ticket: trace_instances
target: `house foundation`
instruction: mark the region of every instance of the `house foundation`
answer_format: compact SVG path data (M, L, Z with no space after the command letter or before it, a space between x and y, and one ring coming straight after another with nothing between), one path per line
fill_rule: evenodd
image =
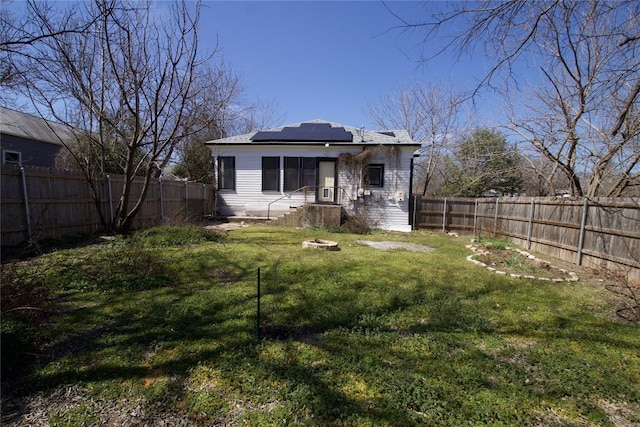
M269 224L298 227L324 227L326 228L337 227L341 226L342 206L338 205L314 204L307 204L300 207L293 209L288 213L280 217L269 222Z

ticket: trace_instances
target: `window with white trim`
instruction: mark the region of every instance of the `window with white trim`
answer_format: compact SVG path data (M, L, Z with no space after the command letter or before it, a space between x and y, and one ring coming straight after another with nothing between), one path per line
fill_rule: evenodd
M262 157L262 191L279 191L280 187L280 157Z
M384 164L369 164L367 171L367 186L372 187L384 187Z
M2 163L5 164L11 164L20 165L21 163L21 152L17 151L7 150L2 150Z
M284 157L284 164L285 171L284 182L284 191L294 191L305 186L311 188L309 189L316 187L316 158L312 157Z
M218 157L218 189L235 190L235 157Z

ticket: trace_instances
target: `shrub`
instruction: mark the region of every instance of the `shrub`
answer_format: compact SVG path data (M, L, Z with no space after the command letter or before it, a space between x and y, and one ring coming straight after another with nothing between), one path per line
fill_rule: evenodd
M366 219L359 215L355 214L356 215L345 215L345 216L342 222L341 228L345 231L349 233L356 234L368 234L372 231Z
M37 339L37 326L48 313L49 290L46 286L46 276L48 272L46 266L36 262L27 263L21 262L13 262L0 264L0 294L2 295L0 307L0 315L2 319L0 326L1 358L2 377L6 378L18 374L27 368L32 361Z

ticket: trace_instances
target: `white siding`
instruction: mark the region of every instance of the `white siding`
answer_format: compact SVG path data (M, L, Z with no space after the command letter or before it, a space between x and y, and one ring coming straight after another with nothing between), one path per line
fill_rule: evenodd
M284 184L284 157L313 157L337 159L343 153L357 154L362 151L362 147L334 146L302 146L296 147L277 145L270 146L212 146L213 156L235 156L236 180L236 190L219 190L219 212L226 215L251 216L267 216L267 211L272 218L288 211L290 207L304 205L305 195L298 193L291 194L282 191ZM379 157L372 159L370 163L381 163L385 164L384 188L370 188L370 195L363 195L365 189L361 188L361 176L342 169L338 171L338 200L346 209L363 215L370 220L372 226L387 229L409 231L408 212L410 164L414 147L398 147L396 153L387 158ZM280 191L262 191L262 156L280 156ZM310 191L305 202L313 202L316 196ZM398 200L398 196L403 196L403 200Z
M414 150L410 148L400 148L398 152L387 157L382 157L384 151L369 163L380 163L385 165L384 186L380 188L374 187L362 189L369 192L359 197L357 208L359 213L366 217L372 226L384 229L403 231L410 231L409 218L409 190L411 158Z

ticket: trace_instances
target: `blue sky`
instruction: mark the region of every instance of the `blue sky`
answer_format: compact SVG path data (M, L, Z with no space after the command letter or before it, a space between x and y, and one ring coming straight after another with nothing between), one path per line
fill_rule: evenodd
M450 54L442 55L427 64L419 62L421 50L426 47L428 54L440 50L436 42L423 43L424 34L419 31L403 31L401 21L388 10L414 23L427 16L427 9L435 6L435 2L415 2L388 0L332 1L229 1L203 0L200 40L204 49L220 48L224 60L241 79L246 103L259 101L276 104L284 119L281 125L316 119L323 119L358 127L364 125L368 130L377 128L368 115L366 107L403 85L421 82L441 83L458 88L469 88L484 75L482 56L478 55L472 59L465 57L457 62ZM3 6L19 11L26 4L21 0L0 0ZM161 16L167 1L157 0L155 4ZM64 1L65 6L75 1Z
M452 83L469 87L482 73L482 66L467 59L457 63L449 57L441 57L427 65L418 62L423 34L417 31L409 32L396 29L402 23L389 12L381 1L204 1L201 39L211 48L217 40L226 61L241 77L247 99L278 103L286 124L319 118L355 126L365 125L369 129L376 128L366 113L367 105L388 94L401 84L409 84L416 81ZM411 20L425 15L430 3L387 1L387 6L397 14ZM433 50L438 46L427 46Z

